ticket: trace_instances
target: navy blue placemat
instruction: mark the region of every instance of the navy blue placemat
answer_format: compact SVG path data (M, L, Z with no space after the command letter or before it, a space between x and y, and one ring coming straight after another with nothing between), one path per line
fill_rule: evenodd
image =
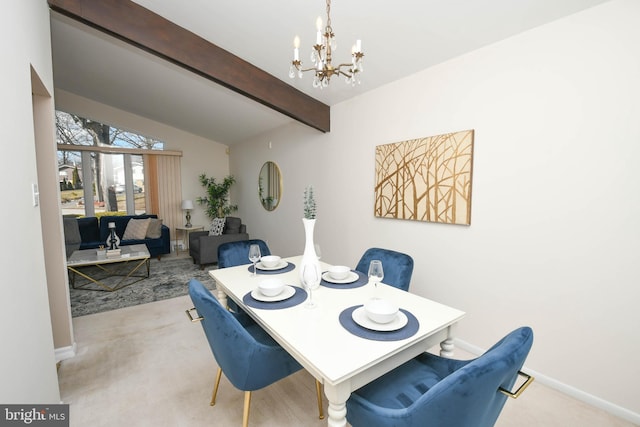
M297 305L303 302L307 299L307 293L304 289L294 286L295 294L291 297L287 299L282 301L272 302L265 302L257 300L251 296L251 292L247 293L243 298L243 302L248 306L253 308L264 309L282 309L292 307Z
M320 284L325 287L337 289L351 289L360 287L366 285L368 282L368 276L363 273L356 270L351 270L358 275L358 279L355 282L342 284L338 283L329 282L322 279Z
M276 270L263 270L259 268L257 268L257 273L258 275L265 274L263 275L276 274L280 274L291 271L295 268L295 264L288 262L286 267ZM253 273L254 269L253 270L253 265L249 265L248 269L250 273Z
M403 327L394 331L376 331L360 326L353 320L352 315L354 310L363 306L361 305L357 305L348 308L342 311L339 316L339 321L344 328L351 333L359 337L372 340L385 341L390 341L401 340L413 336L419 330L419 322L415 316L409 312L403 309L399 309L408 317L408 323Z

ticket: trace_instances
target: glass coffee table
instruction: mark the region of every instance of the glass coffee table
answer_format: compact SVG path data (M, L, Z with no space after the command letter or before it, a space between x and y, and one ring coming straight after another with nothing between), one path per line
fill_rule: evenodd
M87 249L74 251L67 261L67 266L72 287L76 289L107 291L112 292L133 284L150 276L150 255L146 244L138 244L135 245L120 246L120 254L111 256L104 253L100 254L97 249ZM86 279L80 283L76 283L76 275ZM144 271L146 265L146 276Z

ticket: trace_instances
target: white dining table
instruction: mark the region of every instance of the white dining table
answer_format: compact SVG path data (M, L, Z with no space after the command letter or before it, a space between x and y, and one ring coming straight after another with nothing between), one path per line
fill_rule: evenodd
M375 286L371 283L352 289L336 289L322 286L313 292L313 300L317 303L315 308L306 308L306 302L285 309L259 309L248 306L243 302L243 296L257 288L259 282L265 278L280 277L289 285L301 287L298 269L302 256L283 258L297 268L278 275L259 274L253 278L247 265L213 270L208 272L215 281L219 301L225 306L229 297L261 326L312 375L323 384L324 392L329 402L327 423L331 427L346 427L346 402L352 392L372 381L414 357L440 344L440 354L446 357L452 355L454 327L465 316L464 312L385 284ZM417 318L419 325L417 332L408 338L394 341L381 341L362 338L351 333L342 326L339 320L340 313L347 308L362 304L373 296L390 300ZM329 264L321 263L323 271L327 271Z

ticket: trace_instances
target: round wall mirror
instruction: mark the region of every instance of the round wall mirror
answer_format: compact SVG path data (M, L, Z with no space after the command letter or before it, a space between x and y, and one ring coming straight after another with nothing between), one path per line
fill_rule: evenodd
M265 162L260 171L258 186L259 200L263 207L268 211L274 211L280 202L282 190L282 176L279 168L277 164L270 161Z

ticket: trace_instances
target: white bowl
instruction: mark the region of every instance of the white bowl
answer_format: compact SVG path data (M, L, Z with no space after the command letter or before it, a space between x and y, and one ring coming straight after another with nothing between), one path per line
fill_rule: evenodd
M265 256L261 256L260 261L264 267L271 268L278 266L281 260L281 257L276 255L269 255Z
M278 295L284 290L284 282L280 279L274 278L270 278L261 281L258 285L258 289L263 295L271 297Z
M342 266L336 265L338 266L332 266L328 268L328 272L330 277L336 280L342 280L347 278L351 270L350 267L346 266Z
M379 298L372 298L364 304L365 312L368 318L377 323L385 324L391 322L396 318L399 311L399 307L391 301Z

